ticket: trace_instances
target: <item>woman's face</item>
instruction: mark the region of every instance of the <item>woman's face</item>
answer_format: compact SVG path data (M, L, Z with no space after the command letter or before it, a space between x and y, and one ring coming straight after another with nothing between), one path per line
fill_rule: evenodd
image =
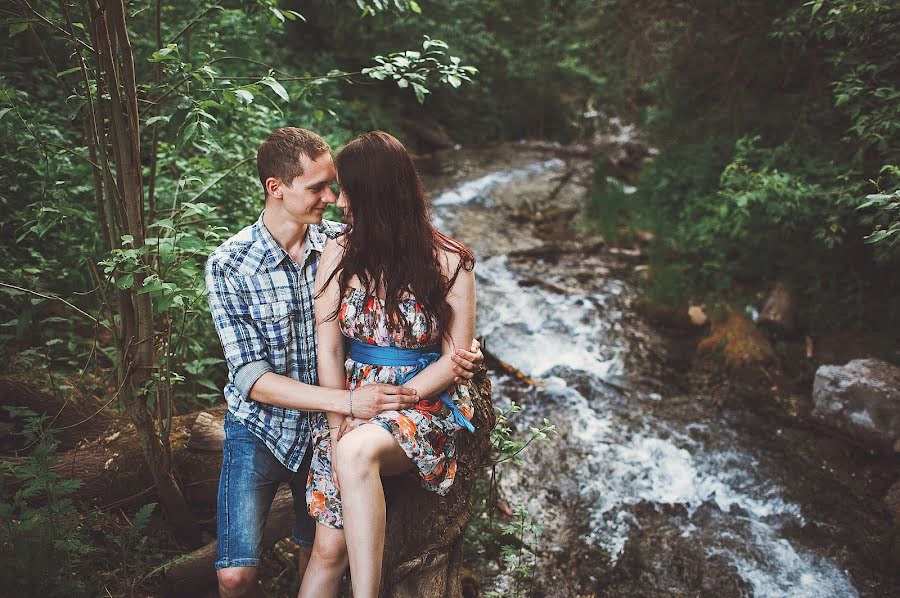
M339 187L339 191L335 205L343 211L344 215L344 219L347 224L352 223L349 200L343 187ZM339 185L339 179L337 184Z

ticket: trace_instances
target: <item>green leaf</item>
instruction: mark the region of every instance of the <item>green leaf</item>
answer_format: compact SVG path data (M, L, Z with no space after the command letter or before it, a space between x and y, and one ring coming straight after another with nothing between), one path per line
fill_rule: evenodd
M183 147L191 138L194 134L197 128L198 124L198 120L192 120L187 122L180 132L178 137L177 142L178 147Z
M80 67L73 67L60 72L56 73L57 78L60 78L69 74L75 73L80 71Z
M169 218L165 218L150 224L147 227L148 229L156 227L172 230L174 229L174 222ZM150 243L150 239L147 239L147 242Z
M409 3L409 7L412 12L417 14L421 14L422 10L419 4L413 0L409 0L408 5Z
M124 290L132 287L134 283L134 274L130 273L124 276L117 279L116 281L116 285L120 290Z
M283 100L287 102L291 100L285 88L278 81L271 77L267 77L259 81L263 84L267 86L271 89Z
M27 30L29 26L29 22L22 22L16 23L11 25L9 31L9 39Z
M8 113L13 109L8 107L6 108L4 108L0 109L0 119L1 119Z
M234 91L236 97L242 102L240 103L248 104L252 103L254 98L253 94L248 91L244 89L238 89Z
M415 93L416 97L420 104L423 104L425 100L425 96L429 93L428 89L421 85L417 83L412 83Z
M148 521L158 503L150 503L140 508L135 515L132 524L132 533L139 534Z
M172 118L168 115L158 115L150 118L146 121L146 126L151 126L159 122L164 124L168 122Z

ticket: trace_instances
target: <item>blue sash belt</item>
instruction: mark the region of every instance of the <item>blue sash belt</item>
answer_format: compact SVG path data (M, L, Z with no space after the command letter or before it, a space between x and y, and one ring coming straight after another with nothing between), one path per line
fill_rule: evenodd
M419 348L409 348L387 347L373 345L354 339L349 339L349 354L351 359L359 363L381 366L415 366L414 369L400 376L397 381L399 385L403 385L417 374L439 359L441 352L441 347L437 345ZM475 429L471 423L462 413L445 391L439 398L451 411L455 422L469 431L474 433Z

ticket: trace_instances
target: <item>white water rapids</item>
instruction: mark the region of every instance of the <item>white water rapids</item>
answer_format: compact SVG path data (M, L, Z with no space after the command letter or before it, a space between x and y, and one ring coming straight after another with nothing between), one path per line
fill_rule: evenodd
M545 415L559 427L560 435L549 442L561 443L566 465L557 474L539 446L524 452L525 467L508 466L503 472L502 489L512 502L524 503L549 534L555 525L547 512L548 501L584 504L588 532L580 540L601 548L614 565L634 530L642 526L634 506L642 504L683 509L689 522L681 527L681 537L697 538L708 556L723 556L756 597L853 597L859 595L841 565L786 536L784 527L801 527L807 522L803 507L784 498L783 488L765 476L756 454L724 420L672 421L645 407L673 400L664 387L648 391L628 382L635 375L632 356L641 354L646 331L632 325L634 318L622 318L636 292L629 283L611 276L598 276L584 286L574 284L563 266L514 267L498 247L530 241L514 238L529 231L505 221L509 195L559 176L564 163L553 159L468 175L467 180L451 181L433 200L435 224L472 246L478 254L478 331L492 354L535 379L542 385L526 394L524 417L538 423ZM498 374L494 380L494 403L505 405L514 389L523 394L522 383ZM529 282L535 277L572 292L559 293ZM586 271L603 267L587 259L579 265ZM468 224L475 217L483 224L480 228ZM475 239L470 235L473 229L482 231Z

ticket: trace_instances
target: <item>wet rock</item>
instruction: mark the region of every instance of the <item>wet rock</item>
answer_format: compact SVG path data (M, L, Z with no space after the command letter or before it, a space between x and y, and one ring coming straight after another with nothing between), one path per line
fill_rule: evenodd
M745 316L740 312L732 310L724 321L714 325L711 335L700 342L698 346L698 352L705 355L720 352L726 365L733 370L746 370L767 364L775 360L774 350L769 342L756 326Z
M629 539L608 581L603 595L611 597L660 597L682 596L718 598L744 597L752 594L749 584L743 580L724 554L711 554L698 538L685 537L677 527L661 522L661 525L647 525L635 531Z
M791 335L795 333L797 328L797 311L796 302L792 293L782 282L778 281L768 296L758 320L757 324L781 335Z
M443 126L438 122L432 118L423 114L412 117L401 119L401 126L407 131L414 136L426 147L430 149L445 149L454 147L455 142Z
M813 388L813 417L832 427L848 434L857 441L891 451L900 438L900 368L884 361L876 359L856 359L842 366L834 365L824 365L817 370Z
M687 311L683 307L679 308L668 304L654 301L641 297L634 301L633 308L640 314L655 324L670 329L690 329L693 325Z
M895 527L900 531L900 479L892 485L884 499L884 502L892 518Z
M690 319L692 324L696 326L703 326L708 323L709 319L702 306L692 305L688 309L688 316Z

